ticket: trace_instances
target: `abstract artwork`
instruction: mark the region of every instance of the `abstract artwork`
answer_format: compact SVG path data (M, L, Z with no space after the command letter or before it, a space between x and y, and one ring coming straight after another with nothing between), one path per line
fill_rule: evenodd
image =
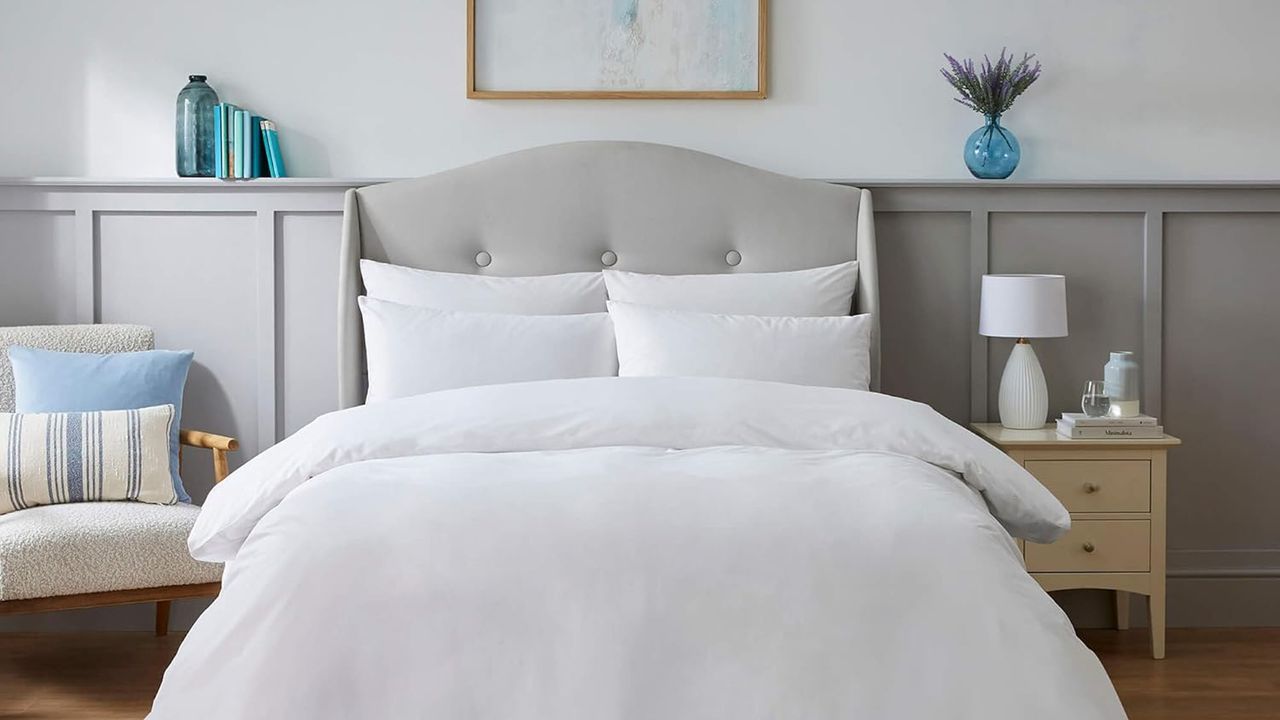
M468 96L476 98L759 98L765 97L766 0L468 0Z

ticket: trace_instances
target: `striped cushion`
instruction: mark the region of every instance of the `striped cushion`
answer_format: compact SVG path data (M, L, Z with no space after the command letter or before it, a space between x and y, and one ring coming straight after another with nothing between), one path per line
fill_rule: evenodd
M0 514L35 506L88 501L129 500L168 505L178 501L169 470L170 427L175 413L173 404L138 409L91 412L0 414L0 480Z

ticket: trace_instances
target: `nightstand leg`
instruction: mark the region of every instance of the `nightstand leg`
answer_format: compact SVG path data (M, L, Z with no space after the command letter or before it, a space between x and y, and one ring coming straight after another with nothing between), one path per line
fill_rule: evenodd
M1154 659L1163 659L1165 655L1165 599L1164 588L1154 588L1148 600L1151 633L1152 655Z
M1115 590L1116 629L1121 630L1126 630L1130 629L1130 610L1131 606L1129 593L1125 591Z

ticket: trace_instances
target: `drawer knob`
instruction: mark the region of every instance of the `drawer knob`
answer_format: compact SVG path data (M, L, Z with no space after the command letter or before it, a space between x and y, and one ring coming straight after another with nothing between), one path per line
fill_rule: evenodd
M1087 541L1083 543L1082 548L1086 553L1093 553L1095 550L1095 545L1091 542Z
M1097 492L1101 489L1098 485L1092 482L1086 482L1083 486L1084 492L1088 494L1092 494Z

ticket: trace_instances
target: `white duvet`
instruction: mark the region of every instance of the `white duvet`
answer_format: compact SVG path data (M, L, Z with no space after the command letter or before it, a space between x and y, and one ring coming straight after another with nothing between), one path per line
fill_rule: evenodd
M1077 639L1065 616L1023 570L1009 532L1038 541L1056 538L1070 522L1063 507L1013 461L923 405L872 393L736 380L689 378L598 378L527 383L439 392L328 414L237 470L210 495L189 541L196 558L228 561L222 594L197 622L166 673L151 718L404 718L506 720L922 718L1045 719L1122 718L1124 714L1098 661Z

